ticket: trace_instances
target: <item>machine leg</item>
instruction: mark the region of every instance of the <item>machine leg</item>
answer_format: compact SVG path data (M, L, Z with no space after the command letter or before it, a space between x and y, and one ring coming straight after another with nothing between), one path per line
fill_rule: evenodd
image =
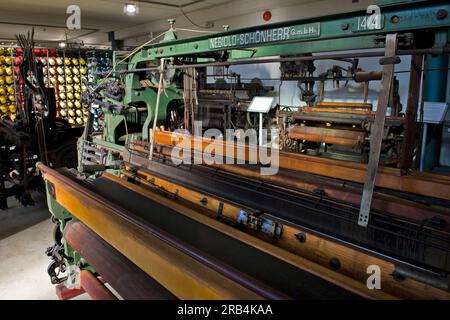
M0 176L0 210L6 210L8 207L7 201L7 197L5 185L5 181Z
M259 146L263 146L265 143L263 141L263 113L259 113Z
M56 294L60 300L66 300L71 299L85 293L85 290L81 288L77 289L71 289L67 288L64 284L60 284L56 286Z

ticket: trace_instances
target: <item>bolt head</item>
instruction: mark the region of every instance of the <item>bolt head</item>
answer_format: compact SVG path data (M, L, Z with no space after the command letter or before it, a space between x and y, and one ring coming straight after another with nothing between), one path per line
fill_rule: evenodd
M443 9L441 9L437 11L436 15L437 19L441 20L446 18L448 14L447 10Z
M295 235L298 241L302 243L306 242L306 235L302 232L300 233Z

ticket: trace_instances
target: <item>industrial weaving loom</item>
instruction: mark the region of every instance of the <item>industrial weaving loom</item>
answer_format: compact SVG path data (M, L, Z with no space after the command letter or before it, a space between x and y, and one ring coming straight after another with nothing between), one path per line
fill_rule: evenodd
M417 121L424 57L449 53L450 4L443 1L384 1L379 4L380 14L357 12L275 24L179 40L173 20L169 30L161 35L158 42L150 42L128 55L115 55L114 69L87 98L93 110L78 145L78 168L54 170L42 164L38 166L46 182L48 204L55 223L55 245L47 251L52 260L49 270L52 283L81 288L100 298L115 298L97 277L110 284L124 299L450 299L450 177L415 171L415 162L418 157L420 125ZM234 71L269 64L278 65L281 83L297 83L301 104L287 105L279 95L296 94L287 90L277 96L275 85L265 85L263 79ZM406 57L410 57L409 90L406 109L402 107L395 67ZM360 101L327 98L329 85L339 88L355 82L361 89ZM259 132L256 145L236 137L230 143L223 138L227 130ZM260 150L277 160L277 171L273 174L260 174L268 166ZM380 285L376 288L370 286L368 280L374 267L378 268ZM376 59L375 71L361 68L363 59ZM260 132L263 127L276 132L276 145ZM262 100L271 102L267 110L253 108ZM211 149L215 162L201 160ZM224 135L202 136L209 128ZM373 100L370 93L374 87L379 88ZM328 64L324 72L319 71L319 64Z

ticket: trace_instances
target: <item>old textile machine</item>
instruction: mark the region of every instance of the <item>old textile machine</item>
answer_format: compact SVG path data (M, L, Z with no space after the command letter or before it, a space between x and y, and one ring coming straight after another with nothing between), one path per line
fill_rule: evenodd
M88 97L92 107L89 123L79 143L79 164L77 169L54 170L44 165L38 165L46 181L48 203L55 223L55 245L46 252L53 259L48 271L52 282L71 288L79 286L99 298L115 297L103 286L105 281L125 299L419 299L449 299L450 245L450 177L414 171L419 146L421 126L416 117L420 108L420 84L426 58L447 54L449 50L450 3L443 1L385 1L379 4L379 14L362 11L229 31L181 40L173 20L169 30L130 53L118 52L115 56L115 67ZM202 136L208 129L256 132L256 144L252 137L235 138L225 146L225 139ZM397 64L408 60L409 93L402 106ZM279 73L278 82L254 76L254 68L264 68L270 65ZM264 162L258 148L277 161L277 171L267 175L261 172L273 166ZM352 85L359 88L358 99L347 100L345 87ZM225 161L201 161L202 154L209 150L214 158ZM278 133L271 137L261 134L260 127ZM367 68L366 59L375 61L373 68ZM329 92L339 87L339 98ZM256 151L257 160L250 161Z

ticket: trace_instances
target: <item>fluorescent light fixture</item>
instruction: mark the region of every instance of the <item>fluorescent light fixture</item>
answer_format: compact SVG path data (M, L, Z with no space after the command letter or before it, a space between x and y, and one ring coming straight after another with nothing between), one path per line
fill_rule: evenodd
M66 43L64 42L60 42L59 45L60 48L65 48L66 47Z
M125 3L123 11L125 12L123 13L130 16L134 16L138 14L139 14L139 8L137 2L131 1L129 1Z

